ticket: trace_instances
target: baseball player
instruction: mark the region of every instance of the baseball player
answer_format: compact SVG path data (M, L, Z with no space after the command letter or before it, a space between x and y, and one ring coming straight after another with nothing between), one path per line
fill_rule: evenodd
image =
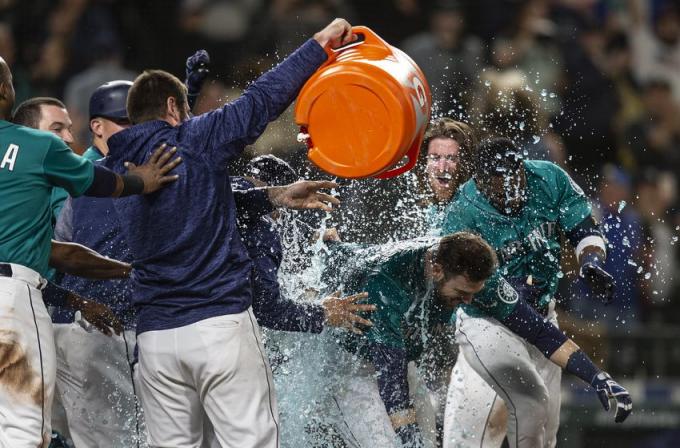
M366 290L369 294L369 302L378 305L371 317L374 324L361 339L354 337L345 344L369 361L376 375L363 375L350 379L345 390L334 397L343 419L340 425L349 446L392 446L395 432L404 447L423 446L423 439L407 378L407 362L417 359L442 326L452 324L454 309L460 322L462 314L485 320L489 332L502 331L507 337L532 347L548 360L592 385L607 410L610 398L617 401L616 421L623 421L630 412L631 404L628 393L601 371L554 325L537 314L511 285L501 277L496 269L496 256L492 248L481 238L468 232L458 232L442 238L398 243L390 246L348 250L336 248L328 268L332 272L342 272L340 282L348 293ZM501 374L515 378L515 359L502 366ZM469 328L457 321L457 340L464 338ZM523 377L529 388L533 388L535 377Z
M130 299L131 279L92 281L68 275L59 282L62 286L81 295L94 298L110 306L123 326L122 335L111 337L93 331L89 321L74 311L58 307L53 310L52 316L57 354L57 392L66 412L70 436L76 447L122 446L131 447L144 446L143 424L133 386L132 369L135 335L134 328L135 318ZM96 250L111 258L131 262L129 251L120 231L111 198L68 198L58 220L54 235L57 240L76 242ZM127 93L132 83L128 81L113 81L98 87L90 97L89 106L90 128L92 135L92 145L84 152L83 157L99 165L96 161L108 155L107 139L129 126L126 109Z
M15 110L11 121L16 124L21 125L48 132L51 132L59 137L66 145L70 146L75 142L71 132L72 126L72 122L66 107L63 102L55 98L49 97L36 97L22 102ZM55 225L62 207L68 195L65 189L61 188L53 188L51 200L52 218L53 225Z
M463 229L477 232L490 242L499 255L502 274L527 298L527 302L548 320L556 324L553 298L560 276L560 232L564 233L576 249L576 255L581 265L581 275L598 293L605 302L610 299L613 286L612 277L601 268L605 253L605 244L592 218L590 205L582 191L564 171L550 162L524 161L520 152L509 139L498 138L485 141L478 148L474 178L464 184L446 210L442 230L444 234ZM507 331L490 329L488 321L471 316L463 312L457 325L466 330L456 334L463 357L459 356L451 380L445 420L444 446L500 446L504 431L488 431L488 422L499 419L490 417L503 399L508 415L506 433L511 446L555 446L559 423L561 370L540 356L540 352L511 337ZM518 376L503 375L503 368L511 361L517 365ZM527 389L519 378L531 378L531 388ZM540 416L530 419L521 417L528 414ZM477 375L490 386L484 387Z
M249 219L239 219L240 231L246 248L254 266L253 279L253 311L260 325L276 330L302 332L320 333L326 325L351 329L355 331L361 331L356 325L370 326L371 322L356 315L357 312L370 312L376 308L372 305L354 304L367 296L363 293L344 298L330 297L317 304L300 302L282 296L279 286L278 273L283 255L281 242L273 217L268 215L255 220ZM291 166L282 160L272 155L262 155L251 160L246 167L246 172L256 181L269 185L285 185L293 183L299 178Z
M116 171L122 171L125 159L139 164L148 158L152 147L162 140L177 144L184 159L180 172L185 173L171 191L160 193L148 201L125 200L113 203L135 264L133 300L137 311L138 366L135 370L151 446L196 446L203 438L203 414L211 420L220 446L276 446L278 442L278 415L269 367L261 344L259 328L251 310L250 274L252 265L237 233L234 198L228 182L227 163L260 135L269 121L275 119L292 101L303 84L327 58L323 46L347 43L352 39L351 26L340 18L317 34L280 64L251 84L242 97L224 107L189 119L186 87L175 77L163 71L147 71L136 79L128 94L127 109L133 126L112 136L108 142L110 152L104 163ZM315 192L320 187L335 186L331 183L315 183L281 191L281 195L274 195L274 203L285 201L295 204L330 209L324 202L338 202L331 196Z
M0 424L0 436L2 445L21 448L26 447L46 446L50 435L50 415L55 379L55 353L51 322L43 303L41 291L45 284L52 234L50 196L54 187L63 187L73 195L112 196L117 197L143 193L153 193L177 178L166 174L180 162L176 159L169 162L173 152L160 149L146 166L134 168L126 175L119 175L103 168L95 168L92 163L76 155L59 139L53 135L7 122L15 100L11 72L4 60L0 58L0 189L4 193L0 205L0 290L0 325L4 364L0 370L0 411L5 417Z

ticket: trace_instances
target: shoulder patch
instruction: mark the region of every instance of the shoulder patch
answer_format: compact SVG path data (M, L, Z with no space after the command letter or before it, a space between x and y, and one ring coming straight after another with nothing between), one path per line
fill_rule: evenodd
M508 304L512 304L518 301L519 295L517 291L503 278L501 278L498 284L497 289L497 294L501 301Z

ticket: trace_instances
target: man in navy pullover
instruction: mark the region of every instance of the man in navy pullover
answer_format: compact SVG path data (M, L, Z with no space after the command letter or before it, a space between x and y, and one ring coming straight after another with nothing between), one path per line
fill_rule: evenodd
M297 50L279 65L254 82L239 99L217 110L189 119L186 89L178 79L162 71L147 71L136 79L128 95L127 109L134 126L111 137L108 142L110 153L104 164L116 171L124 171L124 161L141 164L160 140L176 146L184 162L179 168L180 179L169 191L154 195L144 201L126 200L114 204L132 256L135 270L133 300L136 309L139 354L138 383L151 446L198 446L202 439L202 415L209 417L221 446L278 447L278 417L270 370L260 340L260 332L251 310L250 274L252 265L237 232L234 198L228 182L227 164L263 132L267 124L278 116L293 100L304 83L326 59L325 47L346 44L352 40L351 27L345 20L336 20ZM317 193L315 202L328 198Z

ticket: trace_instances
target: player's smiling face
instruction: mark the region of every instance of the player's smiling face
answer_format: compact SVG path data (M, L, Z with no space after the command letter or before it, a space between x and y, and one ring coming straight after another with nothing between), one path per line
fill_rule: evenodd
M483 289L485 282L484 280L478 282L471 280L465 275L456 275L449 277L435 275L435 282L438 301L451 310L461 303L470 304L475 294L479 293Z
M61 139L68 145L73 144L74 140L72 133L72 122L67 110L58 106L47 104L40 105L40 119L38 125L38 129L53 133Z
M438 202L445 202L449 200L454 192L454 182L458 161L460 147L457 141L446 137L438 137L431 140L428 146L426 171L429 184Z

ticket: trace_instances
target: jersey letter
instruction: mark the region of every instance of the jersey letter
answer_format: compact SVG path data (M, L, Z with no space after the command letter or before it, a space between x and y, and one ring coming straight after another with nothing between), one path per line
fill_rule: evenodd
M3 168L8 167L9 171L13 171L16 160L18 154L19 146L14 144L10 144L3 158L1 163L0 161L0 169L5 169Z

